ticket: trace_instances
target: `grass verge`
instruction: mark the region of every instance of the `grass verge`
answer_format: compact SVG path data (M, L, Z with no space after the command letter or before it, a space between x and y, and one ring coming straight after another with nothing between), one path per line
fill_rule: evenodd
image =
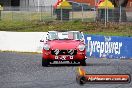
M7 31L24 32L45 32L53 30L77 30L82 31L87 34L105 35L108 36L132 36L132 23L108 23L106 28L104 24L104 23L89 22L73 21L63 21L65 22L57 21L0 21L0 31Z

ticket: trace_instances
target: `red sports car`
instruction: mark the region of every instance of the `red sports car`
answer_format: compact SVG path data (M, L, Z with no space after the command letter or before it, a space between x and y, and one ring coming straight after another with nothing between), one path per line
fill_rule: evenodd
M53 63L55 61L61 62L65 61L69 61L71 63L77 62L76 63L80 62L81 65L85 66L86 64L86 51L84 37L83 33L78 31L62 31L64 32L56 31L49 31L47 35L48 35L46 39L47 39L45 43L44 41L44 44L42 52L43 52L42 55L42 66L47 66L51 64L49 63ZM41 42L43 42L42 40Z

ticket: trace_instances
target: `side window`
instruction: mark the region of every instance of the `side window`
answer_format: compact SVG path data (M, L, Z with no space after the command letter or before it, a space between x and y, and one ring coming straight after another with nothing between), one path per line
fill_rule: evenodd
M74 39L81 40L82 40L82 34L79 32L74 32Z
M47 34L46 39L47 40L49 40L49 34Z
M53 32L49 32L48 37L49 40L52 40L57 39L57 33Z

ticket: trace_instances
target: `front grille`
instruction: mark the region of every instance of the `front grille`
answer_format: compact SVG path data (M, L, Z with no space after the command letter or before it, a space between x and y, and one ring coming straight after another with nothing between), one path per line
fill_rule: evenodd
M58 50L59 52L57 54L55 50L51 50L51 54L54 55L76 55L77 54L77 50L71 50L73 51L69 50Z

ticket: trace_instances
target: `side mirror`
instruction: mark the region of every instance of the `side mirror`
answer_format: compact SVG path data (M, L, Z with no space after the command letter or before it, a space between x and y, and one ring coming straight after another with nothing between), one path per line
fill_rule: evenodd
M44 42L44 40L40 40L40 42Z
M46 39L47 40L48 40L47 36Z
M82 40L81 38L81 42L84 42L83 38Z

